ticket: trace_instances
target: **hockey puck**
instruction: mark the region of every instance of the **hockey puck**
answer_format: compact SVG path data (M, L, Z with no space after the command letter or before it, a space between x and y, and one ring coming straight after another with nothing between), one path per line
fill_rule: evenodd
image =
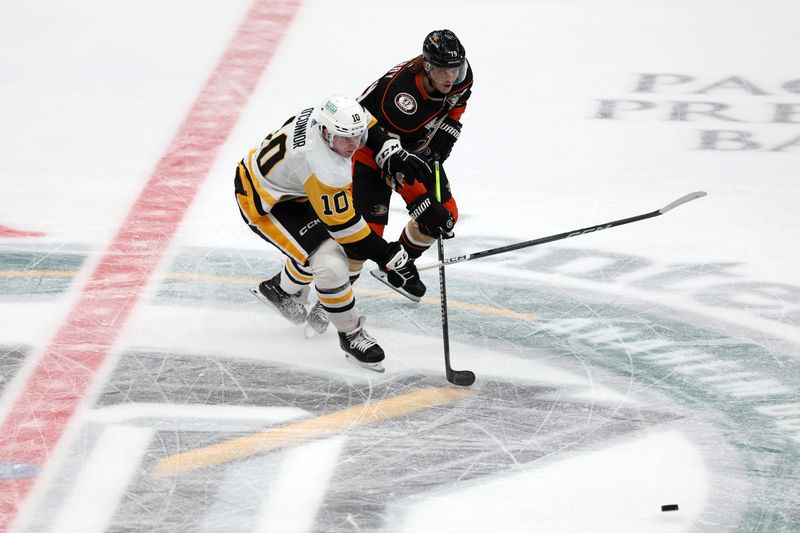
M671 511L677 511L679 508L678 504L665 504L667 505L662 505L661 508L662 512Z

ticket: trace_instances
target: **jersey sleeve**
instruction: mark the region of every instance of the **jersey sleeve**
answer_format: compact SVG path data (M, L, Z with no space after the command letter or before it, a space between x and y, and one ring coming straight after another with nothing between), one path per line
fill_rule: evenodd
M310 202L316 214L326 227L333 238L340 244L345 244L362 239L371 231L363 218L355 211L349 185L342 187L329 185L320 180L316 174L312 174L304 184Z
M368 134L366 145L373 153L379 153L383 145L390 137L386 131L378 124L377 120L373 117L369 125Z
M349 248L377 262L384 258L388 249L388 243L369 228L362 216L355 211L349 185L345 186L328 185L313 174L306 181L304 186L313 209L323 223L334 240L345 248Z

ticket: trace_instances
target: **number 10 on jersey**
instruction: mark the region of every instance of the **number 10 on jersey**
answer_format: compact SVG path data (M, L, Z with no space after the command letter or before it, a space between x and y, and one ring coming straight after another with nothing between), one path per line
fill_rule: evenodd
M329 195L322 195L321 198L323 205L323 214L327 216L332 216L336 214L344 214L349 208L348 196L345 191L340 191L331 196Z

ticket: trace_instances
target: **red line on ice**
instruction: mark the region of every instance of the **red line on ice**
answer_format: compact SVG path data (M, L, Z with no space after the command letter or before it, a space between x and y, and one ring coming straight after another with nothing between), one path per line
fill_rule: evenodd
M45 235L44 233L36 231L17 230L17 229L2 225L0 225L0 238L11 237L41 237Z
M39 468L45 465L110 352L121 330L148 283L181 221L208 173L222 145L239 119L240 114L303 0L255 0L233 38L153 172L137 200L52 341L44 351L0 427L0 463L17 464ZM35 476L15 479L0 479L0 532L8 531L37 480Z

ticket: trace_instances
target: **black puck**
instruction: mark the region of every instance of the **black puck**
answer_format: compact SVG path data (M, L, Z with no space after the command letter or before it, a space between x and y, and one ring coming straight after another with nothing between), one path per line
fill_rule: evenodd
M669 504L665 505L662 505L661 508L662 512L671 511L677 511L679 508L678 504Z

